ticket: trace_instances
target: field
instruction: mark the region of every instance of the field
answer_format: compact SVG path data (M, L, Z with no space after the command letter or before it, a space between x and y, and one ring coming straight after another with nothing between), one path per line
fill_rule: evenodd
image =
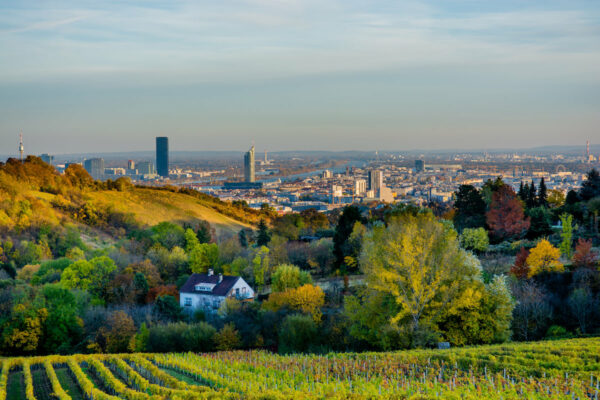
M598 399L600 384L600 338L489 346L444 350L422 350L382 353L339 353L320 356L314 355L281 356L259 351L245 351L202 354L149 354L57 356L3 359L0 380L0 400L33 399L269 399L368 399L372 398L405 399Z

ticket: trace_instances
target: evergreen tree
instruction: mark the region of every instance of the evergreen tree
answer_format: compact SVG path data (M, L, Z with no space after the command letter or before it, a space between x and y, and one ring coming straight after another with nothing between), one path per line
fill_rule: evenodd
M241 229L238 234L238 239L240 244L243 248L247 248L248 244L248 241L245 230L243 229Z
M529 208L533 208L537 206L537 191L534 183L533 180L532 180L528 190L528 194L526 202L526 207Z
M548 200L547 187L546 187L544 178L542 177L539 188L538 193L538 205L541 207L547 207L548 205Z
M461 185L455 194L456 198L454 205L456 212L454 218L454 223L458 231L461 231L466 228L477 228L485 226L485 220L486 204L481 194L476 188L471 185Z
M596 197L600 196L600 173L595 169L593 169L587 173L587 178L582 184L582 186L579 192L579 196L582 200L586 201Z
M261 219L258 226L259 229L257 237L256 242L258 246L266 246L270 242L271 238L270 232L268 231L268 227L263 219Z
M517 194L519 198L523 201L525 201L527 197L526 196L526 190L522 180L520 183L520 185L519 190Z
M336 266L339 267L343 265L346 254L347 255L348 251L346 243L354 228L355 222L362 222L363 219L359 208L355 206L346 206L344 209L338 221L333 239L334 245L334 254L336 258Z

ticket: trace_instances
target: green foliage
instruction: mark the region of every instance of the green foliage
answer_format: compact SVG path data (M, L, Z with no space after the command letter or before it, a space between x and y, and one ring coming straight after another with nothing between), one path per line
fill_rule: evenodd
M219 255L219 250L217 245L213 243L203 243L201 244L197 243L188 251L189 255L189 263L191 271L195 273L206 273L209 268L214 268L218 265Z
M261 290L264 285L265 285L267 277L267 273L269 269L270 260L268 255L270 250L265 246L261 246L255 253L255 255L252 260L252 268L254 280L254 284Z
M42 289L42 294L48 314L44 324L44 333L40 345L40 351L48 354L55 353L65 354L69 353L73 350L73 346L77 344L82 334L83 322L78 315L78 309L75 297L71 292L57 285L47 285Z
M88 261L84 260L78 260L71 264L63 271L60 282L62 286L68 289L75 289L88 290L92 295L99 299L103 299L107 285L111 278L112 274L117 268L113 260L105 256L94 258Z
M465 228L460 236L460 243L462 247L468 250L473 250L479 252L484 252L488 249L489 245L489 240L487 232L484 228Z
M257 236L256 243L259 246L267 246L269 242L271 239L271 235L265 222L263 219L261 219L258 226L258 232Z
M203 352L214 350L214 343L213 339L217 330L207 323L203 322L192 324L187 324L183 322L152 326L149 331L147 346L147 351L154 352L182 352L186 351Z
M313 318L307 315L292 314L286 317L283 322L279 331L279 352L283 354L298 352L307 352L315 344L317 335L317 326Z
M559 247L561 254L568 259L571 259L573 252L572 248L573 234L573 217L569 214L564 213L560 215L560 219L562 224L561 233L560 235L562 240Z
M145 322L143 322L140 326L139 330L135 337L134 352L146 352L148 349L148 344L149 340L150 332Z
M345 257L350 255L346 246L347 241L354 229L356 221L362 223L363 219L359 208L355 206L346 206L343 210L336 227L335 234L333 239L334 247L333 251L336 258L336 266L341 267L345 262Z
M152 237L153 241L161 244L161 245L169 250L176 246L180 247L184 247L186 238L184 229L180 226L173 223L167 222L162 222L155 226L151 229L153 234Z
M298 267L290 264L283 264L277 266L271 277L272 282L271 286L272 292L282 292L291 288L296 288L306 284L312 283L312 279L309 272L300 270Z
M173 296L169 295L158 296L154 305L153 312L157 317L163 320L168 321L178 321L182 319L183 315L181 307L178 302Z
M461 185L455 195L456 199L454 205L456 212L454 216L454 224L459 232L466 228L483 228L485 224L485 220L486 204L481 194L476 188L471 185Z

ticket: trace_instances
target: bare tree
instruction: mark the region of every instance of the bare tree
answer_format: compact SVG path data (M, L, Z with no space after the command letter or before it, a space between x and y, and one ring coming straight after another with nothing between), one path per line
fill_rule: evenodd
M513 295L516 301L516 305L513 312L513 334L515 339L520 340L532 340L541 338L546 331L547 326L552 314L552 308L548 302L546 293L543 289L533 282L527 281L519 281L514 284L512 290Z

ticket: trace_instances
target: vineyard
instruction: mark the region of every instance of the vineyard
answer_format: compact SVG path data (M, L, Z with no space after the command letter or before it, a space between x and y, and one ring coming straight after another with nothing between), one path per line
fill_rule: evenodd
M383 353L342 353L323 355L304 355L282 356L260 351L244 351L203 354L142 354L57 356L3 359L0 380L0 400L27 399L99 399L132 399L361 399L379 398L392 399L598 399L600 387L600 338L517 344L512 344L443 350L419 350Z

